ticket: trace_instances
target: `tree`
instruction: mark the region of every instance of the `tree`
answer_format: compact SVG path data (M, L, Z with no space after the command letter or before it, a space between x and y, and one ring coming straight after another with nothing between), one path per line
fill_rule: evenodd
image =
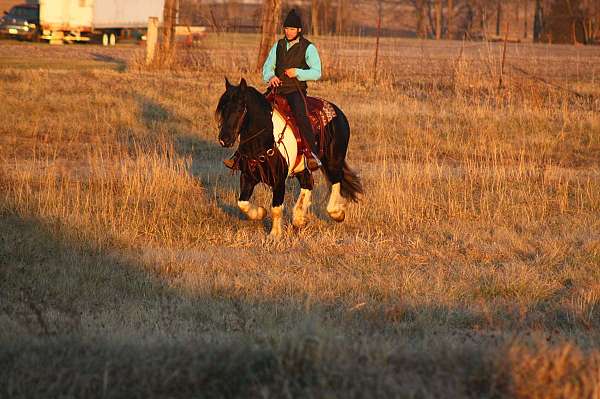
M319 11L320 1L318 0L311 0L311 24L312 34L316 36L318 36L320 32L319 27Z
M264 0L263 3L262 26L262 31L257 62L257 71L260 71L267 57L278 30L281 12L281 0Z
M454 11L454 7L453 0L448 0L447 24L447 36L448 40L453 38L454 28L453 23Z
M535 8L534 21L534 29L533 36L534 42L538 42L542 40L543 26L543 12L542 5L540 0L536 0Z
M410 0L415 10L416 22L416 33L417 37L423 38L427 38L427 32L425 16L426 16L426 0Z
M502 16L502 5L501 0L497 0L497 4L496 23L496 36L498 36L500 35L500 31Z
M165 53L171 50L173 47L175 36L175 31L177 11L177 0L165 0L163 11L163 33L162 48Z
M442 0L436 0L436 11L435 30L435 34L436 40L440 40L442 36L442 19L443 5Z
M344 14L343 16L344 6L344 0L338 0L337 2L336 15L336 34L341 34L343 30L343 22Z

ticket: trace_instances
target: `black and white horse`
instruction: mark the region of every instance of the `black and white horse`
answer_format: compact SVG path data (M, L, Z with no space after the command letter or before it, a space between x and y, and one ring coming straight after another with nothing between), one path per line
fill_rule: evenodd
M238 86L233 85L226 79L226 90L220 99L215 112L220 123L219 142L223 147L233 147L239 136L238 155L238 166L241 171L238 207L250 220L262 220L266 214L265 209L250 202L254 188L260 181L271 186L273 191L272 206L272 229L269 236L277 237L282 234L282 217L286 178L293 175L299 180L301 191L293 210L293 225L298 228L305 225L307 212L311 202L311 194L314 184L311 172L305 168L305 162L301 162L295 167L298 149L296 140L291 129L281 114L273 108L262 93L250 87L243 78ZM357 201L358 197L363 191L360 179L349 167L345 160L350 134L350 128L346 117L338 107L332 104L336 115L326 127L325 142L321 146L324 150L321 158L322 168L331 186L331 193L326 210L332 219L339 222L344 221L347 201Z

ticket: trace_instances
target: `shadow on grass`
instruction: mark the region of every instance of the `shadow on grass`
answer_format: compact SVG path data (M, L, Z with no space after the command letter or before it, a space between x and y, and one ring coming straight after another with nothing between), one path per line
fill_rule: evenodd
M97 53L91 53L91 55L94 60L112 64L114 64L115 68L116 71L121 72L125 72L127 68L127 62L123 59L103 54Z
M221 321L261 305L267 315L285 311L283 304L249 303L224 291L221 296L190 296L171 288L160 276L160 272L105 249L61 235L58 230L40 220L4 215L0 220L0 290L3 296L0 333L0 395L7 397L192 397L258 397L269 391L269 396L338 394L363 396L378 391L385 396L430 389L420 384L399 389L399 383L408 376L408 363L414 375L424 379L437 371L440 379L458 365L453 378L461 388L476 389L477 394L486 394L495 389L490 367L481 368L481 363L488 364L491 360L477 348L436 355L397 350L381 356L377 337L368 344L353 344L347 340L331 340L324 332L296 327L267 339L244 329L238 322L221 325ZM190 324L196 327L182 340L180 328L174 319L196 319ZM475 367L479 367L477 387L467 387ZM214 318L210 337L202 330L208 316ZM307 319L301 309L282 316ZM169 316L153 321L154 315L163 313ZM227 330L235 325L242 329L236 333ZM212 315L203 311L208 307L212 308ZM388 382L380 379L383 372Z
M84 241L78 234L33 218L24 219L10 214L0 216L0 291L3 295L0 310L0 396L7 397L306 397L419 397L494 398L512 396L513 383L529 383L528 372L544 380L537 366L520 374L520 358L511 357L515 336L498 332L482 333L472 329L482 318L466 309L422 306L387 311L383 306L349 313L342 305L314 304L310 310L288 297L274 303L242 294L230 283L209 292L187 293L171 286L176 275L142 254L117 251L118 243L99 245ZM547 372L561 381L573 381L568 391L587 398L594 388L593 373L597 372L592 355L559 351L563 365ZM536 352L523 352L522 356L538 355L542 361L552 361L554 355L544 346ZM538 386L544 397L560 397L565 391L549 391L546 383ZM461 324L438 328L454 313Z
M165 126L173 137L175 149L183 157L191 157L191 172L201 183L208 193L207 198L212 201L226 214L232 217L241 218L242 216L235 203L231 203L222 198L229 192L239 192L239 174L231 175L230 171L223 166L222 160L228 158L233 150L225 149L213 142L205 140L182 127L181 118L161 104L144 96L136 95L139 106L139 118L150 132L155 131L160 125Z

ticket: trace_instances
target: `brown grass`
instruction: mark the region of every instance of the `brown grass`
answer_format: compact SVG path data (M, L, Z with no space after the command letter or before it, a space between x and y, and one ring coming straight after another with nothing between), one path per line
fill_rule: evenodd
M223 89L223 74L235 79L244 76L259 87L259 77L252 72L254 37L227 34L182 52L172 71L144 69L140 49L61 48L0 44L0 54L31 58L35 69L16 68L12 61L0 68L3 122L0 126L0 292L0 385L5 396L68 396L439 397L600 398L600 106L597 82L600 54L597 49L522 45L510 47L504 87L498 89L500 46L386 39L382 51L381 80L372 85L370 39L318 39L326 68L325 80L311 86L311 92L337 103L347 114L353 129L348 161L361 173L367 194L359 204L351 206L345 223L331 223L324 212L328 187L319 176L309 225L299 233L293 230L288 216L283 240L274 243L264 240L270 224L245 221L236 210L237 182L220 164L230 151L217 146L213 109ZM253 198L264 206L270 202L270 190L260 187ZM290 181L286 203L288 214L299 189ZM59 66L75 58L83 67L75 71Z

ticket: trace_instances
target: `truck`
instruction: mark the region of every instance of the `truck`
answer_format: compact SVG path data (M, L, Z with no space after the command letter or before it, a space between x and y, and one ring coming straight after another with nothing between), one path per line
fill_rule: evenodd
M135 34L142 37L147 27L149 17L157 17L161 24L163 19L164 0L39 0L40 23L42 34L41 38L47 40L52 44L57 44L67 42L82 42L99 39L104 46L114 46L120 38Z

